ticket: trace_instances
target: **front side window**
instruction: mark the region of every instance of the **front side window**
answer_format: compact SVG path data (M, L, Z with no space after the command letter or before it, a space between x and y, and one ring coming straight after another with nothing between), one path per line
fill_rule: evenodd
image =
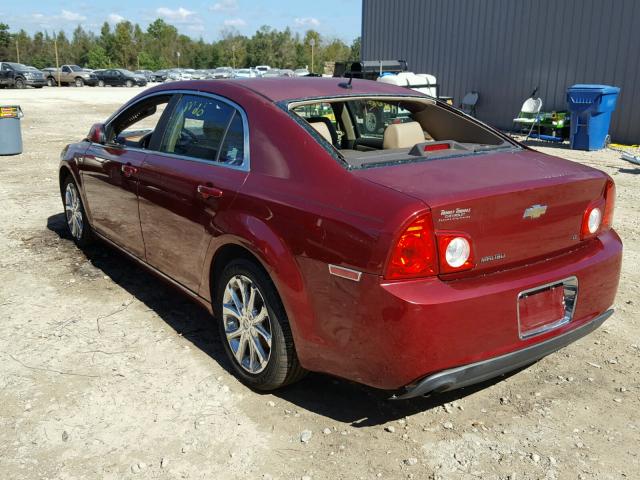
M160 147L163 152L231 165L240 166L244 163L244 129L241 115L235 108L224 102L213 98L194 95L184 95L178 102L167 125Z
M158 95L139 102L122 113L112 121L108 130L107 139L107 143L113 143L125 146L147 149L150 147L152 137L161 119L163 114L171 99L172 95Z

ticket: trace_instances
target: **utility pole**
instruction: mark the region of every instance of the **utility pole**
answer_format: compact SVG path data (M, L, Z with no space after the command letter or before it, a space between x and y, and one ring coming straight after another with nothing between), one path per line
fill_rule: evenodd
M179 69L180 67L180 58L181 54L178 50L176 53L177 57L177 61L178 63L177 65Z
M314 53L315 39L313 38L311 38L309 42L309 43L311 47L311 73L315 72L314 71Z
M57 37L54 36L54 47L56 63L57 81L57 86L60 87L60 80L61 74L59 64L59 58L57 44Z
M234 70L236 68L235 51L235 46L233 43L231 47L232 53L232 60Z
M17 63L20 63L20 59L19 42L17 37L16 35L15 41L16 45L16 49Z

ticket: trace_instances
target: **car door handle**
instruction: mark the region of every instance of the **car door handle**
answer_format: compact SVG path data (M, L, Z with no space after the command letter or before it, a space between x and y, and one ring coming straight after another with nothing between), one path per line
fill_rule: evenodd
M121 170L123 173L125 177L130 177L138 172L138 168L133 166L129 164L125 164L127 165L122 165Z
M215 187L204 185L198 185L197 190L198 194L204 199L215 198L219 198L223 196L223 191Z

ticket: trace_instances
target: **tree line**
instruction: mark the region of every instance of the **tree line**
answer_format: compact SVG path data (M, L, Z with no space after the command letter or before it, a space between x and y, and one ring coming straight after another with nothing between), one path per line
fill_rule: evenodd
M235 29L230 28L222 30L220 40L209 43L201 39L196 40L178 32L177 28L161 19L155 19L144 31L138 24L122 21L112 26L106 21L102 26L99 34L86 30L80 25L76 27L70 38L64 31L55 32L39 31L30 36L24 29L12 34L8 25L0 22L0 61L13 61L42 68L56 65L55 51L57 47L59 64L76 64L92 69L116 67L122 68L155 70L178 67L201 69L229 66L239 68L260 65L269 65L276 68L297 68L312 65L312 54L315 73L322 73L324 62L358 60L360 56L360 38L348 46L341 39L323 38L316 30L308 30L302 35L292 32L288 27L281 31L264 25L250 37L242 35Z

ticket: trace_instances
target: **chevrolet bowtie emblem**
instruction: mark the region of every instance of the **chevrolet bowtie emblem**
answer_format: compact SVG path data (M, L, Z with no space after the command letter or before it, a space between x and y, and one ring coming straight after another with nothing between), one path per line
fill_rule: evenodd
M536 219L540 217L546 213L547 207L546 205L542 205L536 204L524 210L523 219L529 218Z

